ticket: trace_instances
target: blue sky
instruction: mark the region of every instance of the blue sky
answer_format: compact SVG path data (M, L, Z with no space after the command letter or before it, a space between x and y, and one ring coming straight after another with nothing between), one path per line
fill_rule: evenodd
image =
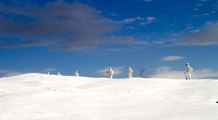
M141 67L146 69L143 77L155 77L184 78L183 74L185 63L189 62L194 69L193 78L218 78L218 69L217 64L218 58L217 54L218 48L218 1L214 0L107 0L109 1L101 0L0 0L0 76L7 76L21 73L32 72L48 72L55 73L59 72L65 75L72 75L77 69L82 76L102 77L106 77L105 71L110 66L115 69L116 77L126 77L126 67L131 65L134 70L134 76L138 76Z

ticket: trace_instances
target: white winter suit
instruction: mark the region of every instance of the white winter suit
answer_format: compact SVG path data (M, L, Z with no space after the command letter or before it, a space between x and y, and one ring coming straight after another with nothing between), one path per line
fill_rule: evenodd
M131 67L128 67L127 72L129 78L132 78L133 70Z
M185 76L186 80L190 80L191 78L191 74L193 70L193 68L188 64L187 63L185 70L184 74L185 72Z
M110 67L108 71L107 72L112 80L114 73L114 72L111 67Z

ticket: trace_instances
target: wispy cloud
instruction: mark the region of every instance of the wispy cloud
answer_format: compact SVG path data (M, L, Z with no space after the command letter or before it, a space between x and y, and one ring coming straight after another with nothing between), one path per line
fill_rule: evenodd
M174 61L184 59L186 57L180 56L166 56L161 59L163 61Z
M218 78L218 71L210 69L200 69L202 70L197 70L193 72L193 78L205 78L203 79L212 78Z
M150 16L148 17L143 21L139 23L142 25L147 25L153 23L156 19L156 18L152 16Z
M99 11L87 5L80 3L76 3L70 4L63 2L58 1L49 3L44 6L35 6L27 5L23 7L15 7L7 6L1 3L0 11L2 14L0 17L0 48L15 48L20 47L43 46L47 46L53 50L70 50L74 51L92 48L99 45L106 44L117 44L115 43L129 44L133 43L138 40L131 36L112 36L109 34L120 30L123 24L121 21L117 21L106 17L103 17ZM12 42L2 36L9 36L14 38ZM126 22L134 21L134 19L127 19ZM144 18L137 17L135 19L139 20Z
M149 24L153 22L156 18L152 16L148 17L145 19L147 20L146 23Z
M15 70L11 70L1 69L0 67L0 77L7 77L17 75L22 74L22 72L14 71Z
M122 23L127 24L133 23L137 23L141 25L145 25L150 24L154 22L156 18L152 16L148 16L150 17L142 18L144 17L139 17L127 18L122 21Z
M184 73L183 75L184 71L179 71L171 70L171 68L167 66L165 66L157 68L154 74L148 77L155 78L168 78L183 79L184 77Z
M215 14L217 10L218 2L213 0L199 0L194 6L193 11L194 9L195 15L192 16L196 17L202 17L209 16ZM209 6L211 7L206 7L209 9L205 10L204 7L206 6L210 5Z
M195 32L191 32L190 34L182 36L180 41L176 42L177 45L218 45L218 22L209 22L204 26L203 27L203 28L199 30L198 28Z
M127 18L122 21L124 24L128 24L138 21L144 21L146 19L142 17L134 17L132 18Z
M157 68L154 74L148 77L155 78L170 78L179 79L183 79L185 78L184 73L184 71L173 70L168 66L165 66ZM210 69L202 69L198 70L194 70L192 75L193 79L203 79L218 78L218 71Z
M58 70L55 68L47 68L42 71L46 72L52 72Z

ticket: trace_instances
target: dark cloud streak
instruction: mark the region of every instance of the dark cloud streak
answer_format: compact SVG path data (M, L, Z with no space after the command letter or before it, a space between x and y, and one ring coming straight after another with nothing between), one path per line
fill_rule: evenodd
M180 45L203 45L201 46L208 45L218 45L218 23L216 22L209 22L201 29L197 31L199 32L190 33L192 34L185 35L181 37L181 41L179 41L175 44Z
M83 4L79 3L69 4L61 2L48 3L48 4L44 6L29 6L21 8L22 7L13 7L1 5L0 12L8 15L0 18L1 25L0 26L0 48L11 48L24 47L39 46L50 45L51 49L66 50L78 50L95 47L95 46L103 44L111 44L118 43L129 44L136 41L133 37L125 36L111 36L108 34L118 31L122 26L122 22L113 20L112 19L101 16L100 12L93 8ZM18 38L20 39L16 42L8 42L2 38L5 36L8 36ZM16 16L21 16L21 20L17 20L19 17ZM29 21L26 19L29 18Z

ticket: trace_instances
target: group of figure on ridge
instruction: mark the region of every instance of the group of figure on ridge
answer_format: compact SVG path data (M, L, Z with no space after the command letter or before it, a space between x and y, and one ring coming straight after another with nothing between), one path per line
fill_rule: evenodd
M185 73L184 71L186 81L187 80L191 80L191 74L193 70L193 69L188 62L187 64L186 62ZM127 68L127 73L129 78L132 78L133 73L133 69L129 66ZM115 72L112 70L112 67L109 67L108 71L105 73L108 73L109 77L112 79Z
M133 73L133 69L129 66L127 68L127 73L129 78L132 78ZM110 78L112 79L115 72L113 71L111 67L109 67L108 71L105 73L108 73Z
M186 62L185 73L184 71L186 81L187 80L191 80L192 76L191 78L191 74L193 70L193 69L188 62L187 64ZM106 72L109 76L112 80L114 73L115 75L114 69L113 71L112 67L109 67L109 68ZM127 74L129 78L132 78L133 73L133 69L129 66L127 68ZM75 77L81 76L80 75L77 70L76 70L74 74ZM146 69L142 69L144 73L145 70ZM62 75L58 72L57 74L60 75ZM50 74L49 72L48 75ZM140 77L142 76L141 74Z
M76 70L74 74L72 74L76 77L79 77L80 75L78 71ZM57 72L57 75L61 76L63 75L59 72ZM50 75L50 72L48 72L47 75Z

